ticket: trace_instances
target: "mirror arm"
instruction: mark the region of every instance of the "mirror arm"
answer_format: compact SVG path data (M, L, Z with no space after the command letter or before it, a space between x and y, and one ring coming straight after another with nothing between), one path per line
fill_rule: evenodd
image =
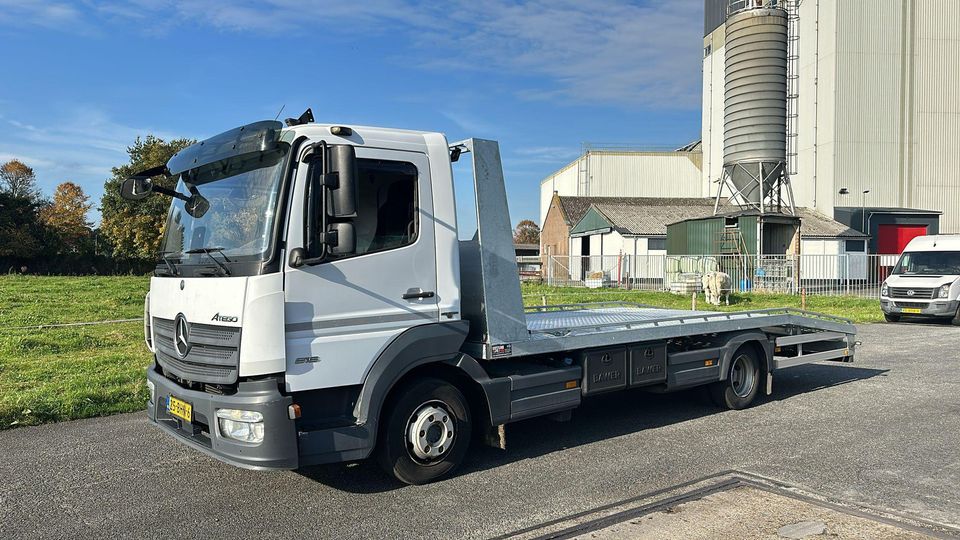
M175 190L160 186L156 185L152 185L152 191L158 193L172 197L186 202L190 200L190 197Z

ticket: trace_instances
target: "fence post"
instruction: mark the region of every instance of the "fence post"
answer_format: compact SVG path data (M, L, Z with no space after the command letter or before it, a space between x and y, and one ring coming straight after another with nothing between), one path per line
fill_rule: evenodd
M851 294L850 273L850 254L846 252L845 256L846 262L845 276L846 286L846 294L849 295Z

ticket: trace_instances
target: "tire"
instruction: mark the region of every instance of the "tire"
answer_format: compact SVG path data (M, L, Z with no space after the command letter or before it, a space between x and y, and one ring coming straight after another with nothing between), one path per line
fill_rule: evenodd
M960 326L960 307L958 307L958 311L950 321L954 326Z
M752 347L747 346L739 349L735 352L728 368L726 380L716 382L710 385L710 394L713 401L720 407L733 410L739 410L748 407L755 398L759 390L761 375L760 362L755 351Z
M377 459L380 465L385 471L404 483L418 485L431 482L451 473L461 464L469 448L472 431L471 412L466 398L460 390L444 380L433 378L425 378L409 382L397 390L384 409L378 440Z
M888 322L889 322L893 323L898 322L901 320L901 316L898 314L892 314L884 313L884 319Z

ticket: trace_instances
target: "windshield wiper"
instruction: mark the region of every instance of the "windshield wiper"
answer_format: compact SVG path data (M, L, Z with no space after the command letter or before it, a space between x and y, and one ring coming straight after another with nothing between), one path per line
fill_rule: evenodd
M224 247L202 247L188 250L183 253L188 254L197 254L202 253L207 254L222 271L224 275L228 276L231 275L227 266L213 255L213 253L218 253L223 257L226 262L233 262L222 252Z
M166 266L169 272L169 275L175 276L179 275L176 266L170 261L169 257L172 252L159 252L162 260Z

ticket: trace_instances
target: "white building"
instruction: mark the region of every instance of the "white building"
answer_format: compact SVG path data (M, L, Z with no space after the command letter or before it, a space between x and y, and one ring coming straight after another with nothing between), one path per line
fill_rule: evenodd
M539 224L543 225L554 193L563 196L594 197L701 197L702 157L698 142L674 151L633 151L621 149L588 149L577 159L541 181Z
M795 88L795 121L788 121L788 148L792 185L797 204L834 217L834 207L892 207L943 211L939 224L940 232L960 233L960 9L954 3L935 0L782 0L778 3L794 10L791 35L796 38L796 57L788 71L788 86ZM703 157L702 196L715 196L722 170L723 156L725 17L729 0L705 0L702 133ZM849 195L840 195L841 188L847 188Z

